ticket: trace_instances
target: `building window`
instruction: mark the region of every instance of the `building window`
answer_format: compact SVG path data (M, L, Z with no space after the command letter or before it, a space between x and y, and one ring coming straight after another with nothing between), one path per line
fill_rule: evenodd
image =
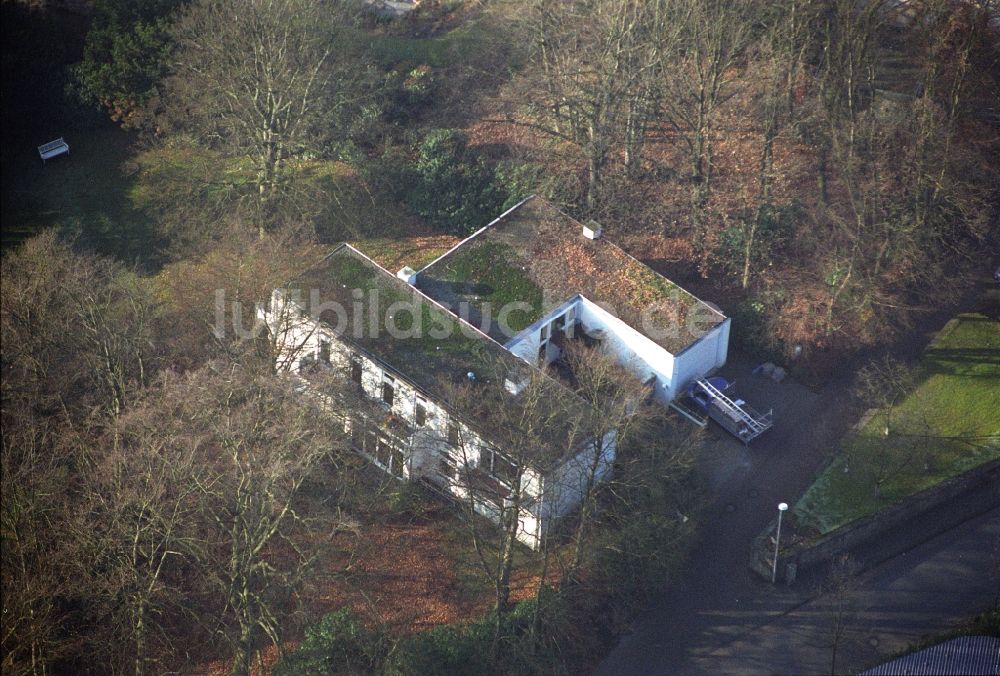
M426 403L419 395L416 400L415 409L415 424L418 426L423 426L426 422Z
M517 466L511 461L497 451L491 451L491 474L496 478L508 485L513 485L517 477Z
M458 448L459 444L459 431L458 426L454 423L449 423L447 430L447 441L450 446Z
M361 418L352 418L350 425L350 435L352 447L359 451L364 451L364 435L365 427Z
M352 357L350 364L350 379L360 387L362 384L362 378L363 370L361 361L356 357Z
M452 481L456 475L457 464L454 458L450 454L442 453L439 458L438 463L438 473Z
M396 443L390 442L390 472L395 476L402 479L404 476L405 458L403 452Z
M394 380L388 376L384 376L382 384L382 401L391 407L393 405L394 397Z
M364 452L379 466L383 468L398 478L403 478L405 469L405 454L402 447L401 442L375 430L366 430Z
M391 467L391 446L385 438L380 435L374 439L374 449L372 453L373 456L377 462L387 469Z
M541 329L540 337L540 341L544 342L549 338L550 332L550 324L546 323L548 324L543 325Z
M323 363L329 365L331 362L331 346L329 341L325 340L321 340L319 350L319 360Z

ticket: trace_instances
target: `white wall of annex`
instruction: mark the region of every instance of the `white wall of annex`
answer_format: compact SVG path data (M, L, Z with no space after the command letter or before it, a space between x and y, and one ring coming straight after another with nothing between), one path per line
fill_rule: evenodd
M571 511L579 505L586 489L586 484L598 450L588 443L581 452L557 466L544 477L544 503L543 524L547 525L551 520L559 518ZM608 476L613 466L616 450L616 431L609 431L601 442L595 477L598 483Z
M673 355L647 337L594 303L584 298L581 302L578 311L578 316L587 330L600 329L604 330L603 348L609 353L623 366L631 371L640 381L645 382L653 375L658 380L653 395L660 401L669 401L673 394L672 385L675 380L675 368Z
M715 327L675 358L675 369L676 387L681 388L694 380L702 378L716 369L724 365L728 354L728 342L730 326L730 319L726 318L724 322ZM678 391L673 394L682 394Z

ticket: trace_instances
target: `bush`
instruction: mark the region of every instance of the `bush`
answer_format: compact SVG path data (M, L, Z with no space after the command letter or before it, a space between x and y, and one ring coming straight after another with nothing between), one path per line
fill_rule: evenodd
M77 91L88 102L102 104L108 111L112 119L128 127L138 126L142 120L142 108L155 92L157 84L167 73L170 54L173 44L168 32L171 16L186 0L99 0L93 4L94 14L84 47L83 60L73 68Z
M507 196L499 211L505 211L532 194L541 193L540 186L544 183L542 166L532 163L518 164L507 163L498 167L496 172L497 182Z
M383 116L389 124L404 124L421 115L431 107L435 101L439 86L432 68L425 64L411 68L405 65L400 65L385 74L383 82Z
M406 638L398 645L394 655L392 670L402 674L416 674L441 676L492 673L490 660L492 637L489 627L480 622L467 627L452 625L441 626Z
M536 599L528 599L517 604L503 619L499 665L493 661L495 614L489 613L478 622L467 626L447 625L408 637L398 644L389 670L403 674L431 674L439 676L500 673L509 674L553 673L558 668L552 651L532 649L529 630L536 606ZM554 600L559 596L554 594L549 597Z
M767 306L760 298L752 297L743 300L727 309L727 313L732 321L732 327L731 334L743 350L761 359L777 360L782 352L780 343L773 333L768 321L767 312Z
M285 656L274 667L272 673L276 676L325 675L335 673L366 674L382 670L389 643L383 633L367 629L347 607L324 616L318 623L307 628L304 639L298 648Z
M592 566L594 577L590 582L601 590L606 602L605 623L607 632L617 634L624 630L636 611L647 603L652 594L668 585L687 554L687 546L692 528L691 522L682 523L676 514L661 514L649 513L640 518L620 519L616 530L607 530L595 548L597 555Z
M415 179L406 195L407 204L423 218L449 232L458 235L468 234L489 222L498 214L506 196L496 179L495 172L468 149L468 138L464 131L451 129L438 129L429 133L419 147L413 170Z
M437 506L435 497L430 494L428 490L418 483L409 481L401 482L393 480L395 485L387 497L387 505L392 519L400 521L406 521L421 520L427 517Z
M775 257L779 255L794 233L796 225L801 215L802 207L794 201L784 205L764 204L760 207L758 228L754 235L750 253L750 269L752 273L771 265ZM724 267L732 274L742 275L745 258L745 249L751 226L758 216L756 210L747 210L742 216L739 223L722 231L715 254Z

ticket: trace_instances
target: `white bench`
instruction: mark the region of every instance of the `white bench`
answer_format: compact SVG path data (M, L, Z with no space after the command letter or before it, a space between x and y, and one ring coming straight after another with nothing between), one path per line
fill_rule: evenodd
M48 143L38 146L38 151L43 162L51 158L65 153L69 153L69 146L63 138L60 138Z

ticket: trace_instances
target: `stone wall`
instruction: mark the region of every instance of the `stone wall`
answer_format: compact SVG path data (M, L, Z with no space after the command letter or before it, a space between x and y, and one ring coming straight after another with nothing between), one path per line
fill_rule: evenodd
M858 564L859 572L908 550L974 517L1000 505L1000 460L994 460L896 503L871 516L847 524L812 542L783 549L779 556L777 578L791 584L798 575L820 572L836 557L847 554ZM773 534L776 526L776 520L754 539L751 550L751 568L765 579L771 580L774 551Z

